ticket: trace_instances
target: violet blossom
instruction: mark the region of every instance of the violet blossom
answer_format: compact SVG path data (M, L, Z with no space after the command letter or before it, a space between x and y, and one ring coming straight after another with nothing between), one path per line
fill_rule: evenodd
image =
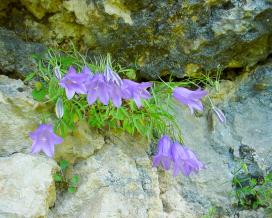
M69 100L72 99L75 94L75 93L80 94L86 94L86 88L84 84L87 78L86 74L82 73L78 74L75 69L71 66L69 69L67 74L61 79L59 84L64 88L65 88L66 94L66 95Z
M170 138L166 135L165 135L159 140L158 145L157 154L154 156L153 161L153 166L155 167L159 166L160 163L162 163L162 165L165 170L169 170L170 168L172 158L171 153L171 143L172 143Z
M85 83L89 81L89 78L90 80L93 76L93 73L91 71L88 67L88 66L85 65L82 69L81 74L81 75L85 76L85 82L84 80Z
M86 85L87 91L87 100L89 105L92 105L98 98L104 105L108 105L110 97L110 92L109 94L110 88L108 83L107 83L103 74L98 73L94 75Z
M63 139L55 134L53 131L53 126L50 124L42 124L33 132L29 133L29 135L33 142L32 146L32 150L31 153L37 153L41 151L43 151L47 156L52 157L54 156L54 148L55 144L61 144L63 141Z
M201 169L205 167L204 166L197 158L193 152L189 149L185 147L184 147L177 142L174 142L171 147L171 151L173 159L174 164L174 168L173 175L176 176L177 176L180 171L186 176L189 176L191 172L197 172Z
M109 66L110 65L106 65L106 68L104 73L106 81L109 82L111 82L119 86L120 88L123 84L123 82L119 75L112 70Z
M181 87L176 87L173 92L173 97L182 104L184 104L188 106L192 114L193 114L194 110L195 109L199 111L203 111L203 106L200 99L206 95L207 95L207 91L203 90L202 91L199 87L198 89L194 91Z
M122 97L125 99L133 99L139 109L142 105L141 99L147 99L151 98L151 95L146 89L152 86L152 83L150 82L145 82L139 83L126 79L123 80L122 93Z

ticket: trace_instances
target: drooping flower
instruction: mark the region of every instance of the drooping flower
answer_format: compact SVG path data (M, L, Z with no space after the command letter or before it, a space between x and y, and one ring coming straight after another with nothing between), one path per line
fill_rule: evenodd
M104 73L106 81L109 82L111 82L119 86L120 88L123 84L123 82L119 75L110 68L109 65L106 65L106 68Z
M165 170L169 170L171 165L172 156L171 155L171 143L172 143L170 138L166 135L165 135L159 140L158 144L157 153L154 157L153 160L153 166L156 167L160 165L161 162L162 164L162 165Z
M87 100L89 105L92 105L98 98L104 105L108 105L110 97L109 90L110 92L110 88L108 83L107 83L103 74L98 73L94 75L86 85L87 91Z
M133 99L139 109L142 105L141 99L148 99L152 97L151 95L146 89L152 86L152 83L150 82L145 82L139 83L126 79L123 80L122 93L122 97L125 99Z
M173 92L173 97L182 104L184 104L188 106L192 114L193 114L194 110L195 109L199 111L203 111L203 106L200 99L206 95L207 95L207 91L203 90L200 89L200 88L194 91L181 87L176 87Z
M214 107L212 108L216 115L218 119L221 123L225 123L226 122L226 118L223 112L221 111L223 110L218 109L220 108Z
M86 94L86 88L84 84L87 78L86 79L86 74L80 73L79 75L76 71L75 68L71 67L70 67L67 74L60 80L60 87L61 85L64 89L65 87L66 95L69 100L72 99L75 94L75 93L80 94Z
M89 81L88 80L92 78L93 77L93 73L91 71L88 67L88 66L85 65L82 69L81 74L81 75L85 76L85 83Z
M41 151L43 151L47 156L52 157L54 156L54 148L55 144L61 144L63 141L63 139L55 134L53 131L53 126L50 124L42 124L33 132L29 133L29 135L33 142L32 146L32 150L31 153L37 153Z
M119 107L121 106L122 102L122 88L120 87L116 84L111 83L108 87L109 87L109 96L114 106L118 108Z
M64 110L63 101L61 97L59 97L56 103L55 109L56 115L60 120L62 118L64 114Z
M184 147L177 142L174 142L171 147L171 152L173 159L174 164L174 168L173 175L176 176L178 175L180 171L186 176L189 176L191 172L197 172L201 169L205 167L204 166L197 158L193 152L189 149L185 147Z
M62 77L59 66L56 66L54 69L54 71L55 75L58 80L61 80Z

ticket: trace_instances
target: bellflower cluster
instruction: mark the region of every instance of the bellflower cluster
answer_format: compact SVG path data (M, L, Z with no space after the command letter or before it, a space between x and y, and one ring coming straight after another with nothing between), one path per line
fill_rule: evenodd
M63 139L55 134L53 131L53 126L50 124L42 124L33 132L29 133L29 135L33 142L32 146L32 150L31 153L37 153L41 151L43 151L47 156L52 157L54 156L54 148L55 144L61 144L63 141Z
M198 160L196 156L190 149L185 147L181 145L177 142L172 142L170 138L166 135L165 135L159 140L158 144L157 153L154 157L153 160L153 166L156 167L160 165L160 162L165 170L169 170L171 165L171 160L173 163L173 175L176 176L178 175L180 171L186 176L189 176L191 172L196 172L196 173L200 170L204 168L204 165Z
M122 80L117 73L115 73L107 64L105 71L101 73L92 74L91 70L85 65L80 74L76 72L75 68L70 67L67 74L60 81L60 85L65 89L67 98L70 100L75 94L87 94L87 100L89 105L93 104L98 100L105 105L108 105L110 100L115 107L120 107L122 103L122 99L128 100L133 99L139 109L142 105L141 100L151 98L150 93L146 89L152 86L152 82L147 82L139 83L126 79Z
M194 91L182 87L178 87L174 89L173 93L173 97L182 104L187 105L189 108L192 114L194 113L194 109L195 109L199 111L203 111L203 106L200 100L203 97L208 94L207 91L203 90L200 89L200 88Z

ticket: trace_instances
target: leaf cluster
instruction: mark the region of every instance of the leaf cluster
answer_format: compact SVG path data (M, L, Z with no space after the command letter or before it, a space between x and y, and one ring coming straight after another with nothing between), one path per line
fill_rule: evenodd
M272 172L269 172L262 177L255 178L250 175L245 164L244 163L240 169L234 176L232 182L234 189L233 193L232 193L235 197L237 202L236 203L237 206L244 208L257 209L255 208L264 207L270 209L272 209Z
M75 193L76 192L79 180L79 178L77 175L73 175L69 180L66 176L66 172L69 166L69 165L68 161L64 160L61 160L59 163L60 168L61 170L53 175L54 180L56 183L56 187L60 189L61 190L68 190L68 192L73 193Z
M133 69L126 69L111 61L109 57L96 59L92 61L87 61L85 57L75 51L71 53L65 53L57 52L50 50L47 58L37 58L39 69L35 74L30 74L25 81L36 80L32 94L34 99L42 103L50 105L53 110L55 104L58 98L62 97L64 106L64 115L61 119L57 119L54 126L57 133L64 136L71 132L76 128L79 121L85 119L92 128L112 130L115 131L124 131L132 135L138 134L150 140L157 136L164 134L168 134L173 136L174 132L178 133L178 140L182 141L179 127L176 122L174 116L167 111L171 104L171 95L170 90L153 87L150 91L153 97L148 100L143 100L143 107L138 109L134 101L130 100L123 101L122 107L118 108L114 107L111 103L106 106L97 101L94 105L88 105L85 95L77 95L71 100L67 99L63 88L59 86L59 82L54 73L54 69L58 67L63 77L70 66L75 66L79 72L85 64L90 68L92 72L102 72L106 64L110 64L110 66L124 78L132 79L136 77ZM157 82L157 87L163 86ZM167 99L166 103L161 103Z

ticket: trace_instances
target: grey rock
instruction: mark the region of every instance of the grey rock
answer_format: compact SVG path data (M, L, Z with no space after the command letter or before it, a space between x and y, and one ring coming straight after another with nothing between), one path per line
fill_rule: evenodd
M262 177L265 170L271 167L272 141L271 135L272 129L272 63L268 62L262 66L257 67L254 71L239 78L231 84L227 83L222 83L221 92L214 94L215 104L224 111L227 119L226 124L220 123L213 114L205 113L197 117L190 114L189 109L177 104L176 107L175 117L180 123L183 133L185 145L192 149L207 168L188 178L181 175L176 179L171 178L170 173L166 173L159 174L159 178L163 204L169 215L173 217L183 217L180 213L180 208L185 204L193 217L199 217L207 212L209 208L216 208L219 217L233 217L235 213L235 209L231 205L236 201L230 195L234 190L232 186L232 180L234 171L238 169L239 160L247 164L252 177ZM260 211L257 213L256 217L270 217ZM254 214L249 216L254 216L255 212L242 212L246 218L246 214ZM246 144L247 146L242 149L240 144ZM221 96L221 101L215 98ZM234 155L235 156L229 151L234 150ZM212 116L209 120L206 116ZM206 102L206 109L209 104Z
M130 137L125 138L120 139L116 138L97 152L95 156L91 156L86 160L80 162L74 168L73 174L79 176L80 183L77 192L73 194L65 193L59 196L54 208L51 210L50 217L101 217L163 217L162 203L160 199L158 181L156 170L151 168L150 161L143 148L146 145Z
M20 80L11 79L4 75L0 75L0 137L1 141L0 148L0 156L6 156L13 153L17 152L28 153L31 147L31 141L28 136L29 132L34 130L38 126L39 118L39 113L35 109L37 103L32 99L31 93L31 89L27 86Z
M10 218L21 217L27 218L42 217L46 217L50 208L54 203L56 198L55 185L52 176L55 171L58 170L57 164L51 160L37 155L35 156L17 153L9 157L4 157L0 158L0 188L1 192L0 199L0 217Z
M264 59L271 53L272 15L272 6L270 0L255 1L247 0L243 1L237 0L179 0L175 1L155 0L142 0L138 1L132 0L82 0L56 1L50 0L37 3L33 0L20 0L21 4L17 5L11 13L11 19L6 24L14 29L21 35L35 41L40 41L52 46L70 47L70 39L81 49L90 51L90 55L102 55L108 52L120 60L125 60L125 64L130 63L132 67L136 67L144 78L153 78L171 73L175 76L182 77L186 74L194 75L205 70L216 69L219 64L224 68L237 68L251 66Z
M32 72L37 70L37 64L34 59L32 55L42 55L46 49L42 44L26 42L19 38L15 33L4 28L0 28L0 74L3 74L15 77L19 77L21 78Z

